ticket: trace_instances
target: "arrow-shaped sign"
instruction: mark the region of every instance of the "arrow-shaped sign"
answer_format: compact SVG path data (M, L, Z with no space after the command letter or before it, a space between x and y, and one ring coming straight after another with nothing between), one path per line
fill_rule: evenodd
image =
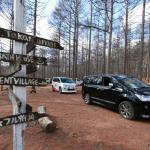
M47 63L47 59L43 57L29 56L27 55L13 54L8 53L0 52L0 60L6 62L18 62L18 61L22 64L29 64L42 65L46 65Z
M49 47L51 48L63 50L63 47L61 46L60 45L58 42L42 38L38 37L34 37L34 36L19 32L5 29L4 28L0 28L0 37L6 38L22 42L24 42L31 43L29 42L34 41L36 45L39 45Z
M47 84L46 80L45 79L33 78L19 77L6 77L0 76L0 85L11 85L26 86L46 86Z
M23 123L37 120L42 117L49 116L46 114L40 114L37 112L33 112L29 113L26 113L14 115L9 116L2 118L0 118L0 127L2 127L10 125Z

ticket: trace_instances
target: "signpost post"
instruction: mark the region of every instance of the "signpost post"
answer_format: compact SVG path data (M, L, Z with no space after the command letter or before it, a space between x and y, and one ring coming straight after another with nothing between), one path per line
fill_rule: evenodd
M24 18L25 18L24 14L25 10L24 9L25 0L14 0L14 30L20 32L25 32L25 22ZM26 123L21 123L23 124L17 124L13 125L13 150L24 150L24 132L26 125ZM26 87L24 86L13 86L13 91L14 93L21 101L20 113L25 113L26 111ZM26 43L22 43L15 41L14 42L14 53L18 54L22 54L26 55ZM19 73L15 74L19 77L19 76L26 77L26 66L24 65L22 65L22 69ZM17 108L13 104L13 114L15 115L19 113ZM23 36L20 36L20 38L23 38Z

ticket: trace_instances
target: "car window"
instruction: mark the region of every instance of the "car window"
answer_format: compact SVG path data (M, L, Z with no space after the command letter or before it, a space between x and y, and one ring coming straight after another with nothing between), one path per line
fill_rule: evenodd
M94 76L90 77L87 77L83 79L84 84L90 84L97 85L101 85L102 83L102 77Z
M109 86L109 83L113 83L111 82L111 78L109 77L103 77L102 80L103 86Z
M93 78L92 84L97 85L102 85L102 78L95 78L94 80Z
M92 84L93 81L92 78L86 78L85 80L84 78L84 83L87 84Z
M97 85L102 85L102 77L99 77L97 80Z
M64 83L75 83L75 81L71 78L60 78L61 82Z
M59 82L59 79L58 78L54 78L53 81L54 82Z

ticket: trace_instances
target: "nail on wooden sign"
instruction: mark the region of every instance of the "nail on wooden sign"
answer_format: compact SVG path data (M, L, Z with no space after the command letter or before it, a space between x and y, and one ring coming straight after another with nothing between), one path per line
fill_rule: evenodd
M18 62L18 61L22 64L31 64L42 65L46 65L47 63L47 59L43 57L29 56L27 55L13 54L8 53L0 52L0 60L6 62Z
M60 44L58 42L42 38L38 37L34 37L34 36L19 32L5 29L4 28L0 28L0 37L6 38L22 42L26 42L29 43L34 40L31 39L34 39L35 44L48 47L56 49L64 50L63 49L62 45L61 47Z
M6 77L0 76L0 85L10 85L25 86L46 86L47 84L46 80L45 79L33 78L19 77Z
M33 112L29 113L25 113L14 115L9 116L2 118L0 118L0 128L6 126L10 125L23 123L37 120L42 117L49 116L46 114L40 114L37 112Z

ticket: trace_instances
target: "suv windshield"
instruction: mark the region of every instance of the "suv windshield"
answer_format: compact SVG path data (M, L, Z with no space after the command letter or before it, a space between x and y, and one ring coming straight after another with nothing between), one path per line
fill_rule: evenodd
M61 82L64 83L76 83L72 80L74 79L68 78L61 78Z
M122 80L122 83L128 87L132 89L146 88L149 87L147 84L142 81L139 80L135 78L126 78Z

